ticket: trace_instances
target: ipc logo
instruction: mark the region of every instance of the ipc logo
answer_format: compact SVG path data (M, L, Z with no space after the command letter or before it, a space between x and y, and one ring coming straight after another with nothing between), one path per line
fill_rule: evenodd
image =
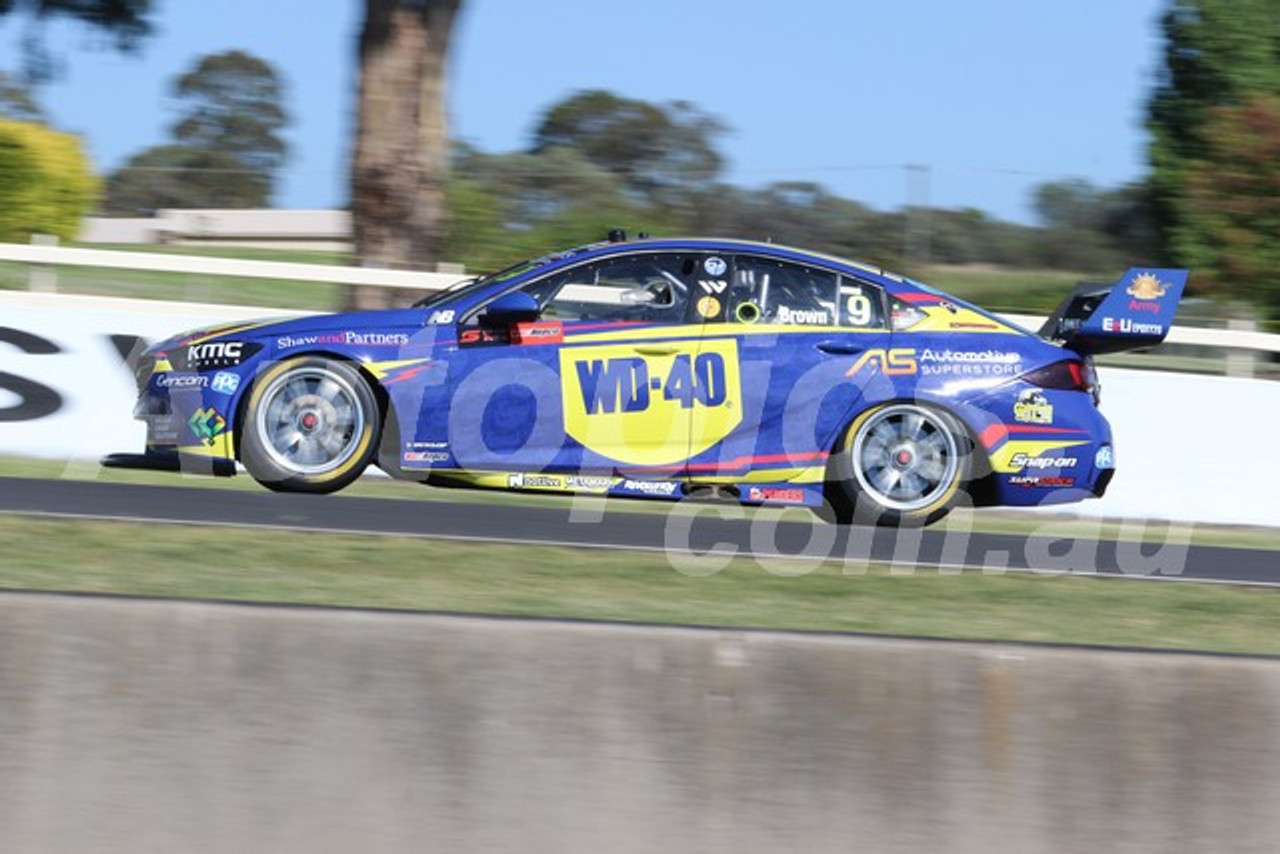
M225 394L231 394L236 391L240 382L240 377L236 374L228 372L218 372L214 377L210 386L212 391Z

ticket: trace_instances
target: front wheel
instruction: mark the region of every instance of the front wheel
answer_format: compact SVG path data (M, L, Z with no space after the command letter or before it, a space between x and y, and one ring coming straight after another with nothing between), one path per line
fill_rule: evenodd
M242 426L241 457L246 468L258 483L277 491L324 493L338 491L362 475L376 448L381 418L377 401L363 376L348 363L319 357L305 357L274 364L257 379L247 403Z
M848 428L834 457L834 481L831 485L831 497L837 519L889 526L912 527L929 524L947 515L971 471L971 449L966 431L953 417L937 409L910 403L895 403L874 408L860 415Z

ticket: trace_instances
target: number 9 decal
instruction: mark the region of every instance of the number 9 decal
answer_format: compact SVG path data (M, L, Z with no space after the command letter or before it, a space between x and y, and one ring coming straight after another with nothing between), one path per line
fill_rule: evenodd
M846 321L849 325L858 326L867 326L872 322L873 318L872 304L870 298L864 294L852 294L847 297L845 305L846 311Z

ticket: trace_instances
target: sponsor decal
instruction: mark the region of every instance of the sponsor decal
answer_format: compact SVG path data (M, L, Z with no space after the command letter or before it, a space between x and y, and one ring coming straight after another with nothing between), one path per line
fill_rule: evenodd
M829 325L830 317L826 310L818 309L792 309L785 306L779 306L776 317L777 322L784 324L809 325Z
M696 306L697 313L704 318L710 318L719 314L721 307L720 301L712 296L704 296L697 301Z
M155 377L157 388L201 388L209 385L209 377L196 374L183 374L172 373L168 374L160 374Z
M748 500L755 502L793 503L804 503L805 491L800 488L752 487L748 491Z
M180 422L171 416L147 418L148 443L152 445L178 445Z
M448 450L448 442L443 441L413 441L406 443L406 449Z
M910 348L895 348L887 350L882 348L872 348L863 353L846 373L845 377L852 377L865 368L880 369L885 375L912 375L918 373L919 367L915 350Z
M240 376L231 372L218 372L213 378L210 388L215 392L225 394L232 394L237 390L241 380Z
M729 434L742 418L742 400L737 339L727 339L674 342L670 353L638 354L633 345L606 345L564 348L560 352L560 374L566 433L584 446L620 462L636 465L662 465L678 462L706 450Z
M724 260L716 256L713 256L706 259L703 266L705 272L712 277L720 277L724 275L727 270L727 265Z
M409 343L409 335L405 333L391 333L371 332L363 333L350 331L343 333L344 343L348 345L365 346L403 346Z
M997 330L1000 328L997 324L985 322L950 321L947 328L959 330Z
M665 481L643 481L627 479L618 484L617 491L640 495L672 497L679 493L681 486L679 482Z
M446 452L438 451L404 451L403 458L404 462L423 463L436 463L448 461L450 455Z
M530 345L537 344L563 343L563 325L557 321L546 321L517 324L513 339L513 343Z
M922 367L921 372L926 375L951 375L984 376L1015 375L1020 372L1021 366L1019 353L993 350L972 351L924 349L919 356Z
M871 323L874 318L873 304L870 297L862 292L861 287L842 288L841 293L847 295L845 299L845 322L850 325L857 326L865 326Z
M1019 354L1012 352L991 350L975 351L958 351L949 349L940 351L926 349L919 354L921 362L972 364L987 363L1008 364L1020 362Z
M507 330L494 330L478 328L463 329L459 338L459 344L473 346L480 345L503 344L509 343L509 334Z
M1095 455L1095 467L1098 469L1110 469L1114 468L1114 453L1112 447L1108 445L1104 445L1098 449Z
M215 445L215 438L226 430L226 422L222 415L214 408L202 408L196 410L187 421L188 426L195 436L209 446Z
M566 486L562 477L538 474L527 474L517 473L508 476L508 488L515 489L562 489Z
M1015 422L1049 425L1053 423L1053 408L1041 389L1024 389L1018 396L1013 408Z
M1143 273L1137 275L1125 293L1138 300L1153 301L1163 297L1167 291L1167 286L1159 280L1157 276L1151 273Z
M1016 353L994 350L924 350L917 352L911 347L896 347L891 350L876 348L863 353L844 376L851 376L868 366L876 367L891 375L920 374L950 374L970 376L1011 376L1021 373L1020 356Z
M1015 470L1032 469L1067 468L1074 468L1077 464L1077 459L1068 457L1032 456L1022 452L1017 452L1010 459L1009 465Z
M696 354L680 354L673 359L665 378L660 375L650 376L650 361L642 357L633 357L576 361L575 367L584 408L588 415L619 412L641 412L650 408L654 392L661 392L662 398L684 409L692 409L697 403L709 408L724 404L727 391L723 355L713 352Z
M1009 482L1013 485L1021 486L1027 488L1061 488L1070 487L1075 484L1075 478L1060 476L1040 476L1018 475L1010 477Z
M185 355L186 367L191 370L202 371L221 368L235 367L258 350L260 346L238 341L215 341L189 345Z
M578 491L601 492L607 491L613 484L613 479L609 477L591 476L572 476L565 477L565 484L569 489Z
M288 349L305 346L329 345L333 344L351 346L405 346L409 341L409 335L405 333L390 333L344 331L309 335L285 336L276 339L277 349Z
M1148 335L1164 335L1165 327L1159 323L1135 321L1128 318L1118 318L1104 317L1102 321L1102 327L1105 332L1113 332L1125 334Z
M699 280L698 283L700 287L705 293L718 295L724 293L728 286L727 280L715 279L713 280Z
M451 309L433 310L427 321L427 325L448 324L453 323L456 315L455 311Z

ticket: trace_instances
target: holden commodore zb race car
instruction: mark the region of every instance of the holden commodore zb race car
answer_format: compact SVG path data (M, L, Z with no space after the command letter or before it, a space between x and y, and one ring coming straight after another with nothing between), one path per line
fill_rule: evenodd
M109 456L106 465L235 473L237 461L265 487L281 491L331 492L348 485L373 462L394 476L445 485L670 499L715 497L753 505L806 505L839 519L917 525L940 518L964 495L974 506L1059 504L1104 494L1116 458L1092 363L1094 354L1157 345L1170 329L1188 273L1179 270L1133 269L1112 285L1078 287L1037 334L913 280L860 263L765 243L712 239L629 239L615 233L608 241L537 258L432 294L409 308L240 324L179 335L148 348L135 365L140 393L134 414L147 423L146 452Z

